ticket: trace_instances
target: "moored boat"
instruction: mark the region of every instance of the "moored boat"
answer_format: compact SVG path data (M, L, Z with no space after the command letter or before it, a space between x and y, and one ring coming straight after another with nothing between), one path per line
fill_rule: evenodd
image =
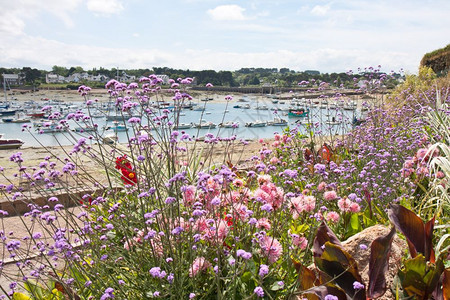
M296 108L294 109L290 109L288 115L288 116L293 117L308 117L309 115L309 109L305 108Z
M208 121L202 121L202 122L198 124L194 124L194 126L195 128L206 129L216 128L217 125L215 123Z
M192 127L192 123L180 123L172 126L174 130L189 129Z
M245 125L245 127L263 127L267 126L267 122L265 121L257 120L253 122L247 122Z
M22 140L18 139L8 139L0 138L0 149L17 149L21 147L24 143Z
M284 119L278 117L274 117L274 120L273 121L269 123L269 125L274 126L286 126L288 125L288 121Z

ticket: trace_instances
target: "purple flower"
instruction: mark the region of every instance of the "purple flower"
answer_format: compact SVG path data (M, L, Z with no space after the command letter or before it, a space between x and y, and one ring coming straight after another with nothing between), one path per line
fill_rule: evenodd
M324 299L325 300L338 300L340 299L336 296L332 295L326 295Z
M261 264L260 267L259 272L259 276L262 277L263 277L268 274L269 270L269 267L267 265L263 264Z
M261 298L264 297L264 291L262 287L258 286L254 289L254 294L255 294L259 297Z
M136 124L141 122L141 119L137 117L132 117L127 121L132 124Z
M112 288L107 288L104 293L100 299L101 300L111 299L114 298L114 293L113 295L114 289Z
M154 267L150 269L149 272L151 276L155 278L160 276L161 272L161 268L159 267Z
M190 293L189 295L189 299L193 299L196 295L195 293Z
M353 284L353 288L356 290L359 290L364 288L364 285L357 281L356 280Z

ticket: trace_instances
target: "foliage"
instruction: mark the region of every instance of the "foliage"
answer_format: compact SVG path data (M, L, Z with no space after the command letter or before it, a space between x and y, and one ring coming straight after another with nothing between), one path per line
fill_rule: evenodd
M340 241L378 223L385 224L390 219L409 241L412 257L398 277L405 293L411 293L412 272L423 271L423 283L429 293L441 278L445 295L448 279L443 255L447 249L445 231L435 231L440 234L433 240L434 219L426 223L404 207L394 204L387 214L385 209L389 203L401 203L414 208L434 185L433 176L442 168L424 163L440 156L430 153L437 124L425 119L425 107L431 107L437 90L411 94L408 102L394 113L378 103L372 104L363 124L341 139L324 142L314 124L308 126L308 135L303 135L298 128L288 128L270 141L261 141L260 153L239 164L234 164L240 151L246 151L245 141L239 141L234 134L224 137L207 134L200 140L172 128L179 122L180 107L192 98L187 92L193 78L172 80L174 111L152 106L161 99L161 81L153 74L138 83L126 84L111 80L106 86L120 116L129 129L127 145L105 144L99 131L84 133L81 138L67 131L67 137L74 140L73 149L63 158L49 156L37 166L27 166L20 152L12 154L9 160L17 164L17 178L24 179L19 185L9 177L0 189L9 202L26 201L31 209L22 217L28 233L23 237L1 232L3 253L17 264L22 282L10 274L2 272L16 283L2 290L9 297L20 297L17 286L28 287L29 294L39 300L39 294L51 295L55 288L67 298L125 299L171 298L234 299L257 298L279 299L310 291L309 299L330 294L359 299L380 297L387 288L384 275L394 231L372 242L369 266L370 281L363 283L354 259L340 247ZM97 127L92 116L96 103L90 96L90 88L82 85L78 90L85 101L86 111L70 114L59 122L60 128L69 128L73 125ZM105 180L89 177L80 162L88 156L104 170ZM363 74L366 93L383 87L385 75ZM37 190L47 201L35 204L27 197L30 190ZM70 192L71 200L64 200L53 193L56 187ZM72 192L75 186L88 186L91 190L80 195ZM320 270L319 275L305 267L313 262ZM433 260L433 241L436 245L436 266L428 267ZM39 261L26 260L30 254L37 254ZM218 157L212 155L218 148L225 149ZM7 212L0 210L3 225ZM433 138L424 135L424 129L433 134ZM59 112L51 112L51 118L57 118Z

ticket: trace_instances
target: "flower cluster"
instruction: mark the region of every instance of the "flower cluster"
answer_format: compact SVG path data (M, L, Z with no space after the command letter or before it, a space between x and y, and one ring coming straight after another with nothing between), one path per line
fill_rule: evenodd
M121 156L116 158L116 163L115 168L120 171L122 175L121 178L124 184L129 185L135 185L137 182L137 178L136 173L133 169L133 167L131 163L128 159L126 155Z

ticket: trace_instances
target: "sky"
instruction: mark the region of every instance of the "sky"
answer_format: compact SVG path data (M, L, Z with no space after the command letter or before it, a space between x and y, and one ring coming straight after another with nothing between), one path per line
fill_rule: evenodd
M416 73L423 54L444 47L450 43L450 1L446 0L323 0L279 0L238 1L226 0L162 0L0 0L0 67L28 67L49 70L55 65L67 67L80 66L87 70L100 67L126 69L161 67L196 70L237 70L244 67L287 68L297 71L318 70L323 73L340 72L381 65L384 72L404 70L408 73Z

